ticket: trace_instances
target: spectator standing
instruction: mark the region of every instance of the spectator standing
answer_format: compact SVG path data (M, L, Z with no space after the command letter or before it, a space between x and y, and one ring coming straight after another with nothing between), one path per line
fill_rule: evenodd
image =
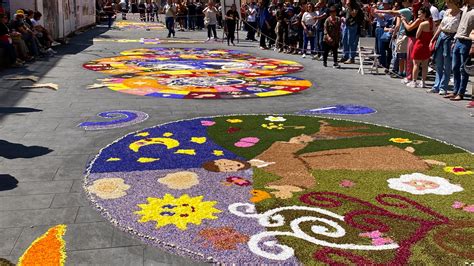
M377 54L380 54L380 63L384 68L388 68L387 53L388 47L385 47L382 38L383 34L388 35L384 32L388 22L392 17L390 14L384 13L374 13L376 23L375 36L375 50ZM378 7L378 9L387 10L391 9L390 5L389 0L383 0L382 5Z
M155 18L156 16L156 22L159 22L159 7L157 3L156 2L152 2L153 12L152 16Z
M256 29L257 25L257 19L256 21L257 13L257 9L255 8L255 4L253 1L249 6L246 12L247 16L247 36L246 40L257 41L255 38Z
M202 30L204 27L204 16L203 12L204 8L203 4L198 0L196 3L196 26L198 30Z
M433 6L430 2L430 0L423 0L422 5L428 8L429 8L432 20L433 21L435 26L437 27L440 23L442 18L441 19L440 13L437 7Z
M325 0L319 0L318 5L317 3L318 15L315 17L316 21L315 30L316 36L315 44L316 48L316 54L313 58L313 59L318 60L322 58L324 48L323 47L324 41L323 43L324 33L324 23L327 18L329 14L328 13L329 11L326 5L326 4Z
M113 16L115 12L114 11L112 3L112 0L107 0L103 8L103 10L107 16L108 20L108 28L111 28Z
M323 59L323 63L324 67L327 67L327 59L330 51L332 51L333 59L334 62L333 65L334 68L339 68L338 61L338 49L341 38L341 19L335 15L337 15L337 9L334 5L329 8L329 16L326 20L324 24L324 42L323 46L324 48Z
M303 35L303 52L302 57L305 58L306 56L307 51L308 43L309 42L311 46L310 54L313 54L316 49L315 45L316 37L315 28L317 15L314 9L314 5L312 3L308 3L306 7L306 11L303 15L302 19Z
M119 5L120 5L122 17L122 20L127 20L127 16L128 10L127 2L125 0L121 0Z
M284 7L282 3L277 4L276 19L277 23L275 28L276 38L276 43L275 48L278 49L278 52L283 52L285 47L285 37L284 39L287 29L288 31L288 26L285 20L286 20L286 13Z
M217 40L218 39L216 30L217 20L217 15L218 11L214 4L213 0L209 1L208 6L203 10L204 16L204 22L207 29L208 35L207 33L208 38L207 41L209 41L212 37L211 32L211 30L215 40Z
M421 19L417 18L419 13L418 3L416 7L417 8L413 7L413 16L414 20L409 21L407 18L409 16L401 16L401 22L404 26L406 35L408 40L407 43L407 50L406 71L407 77L402 80L402 84L409 84L413 78L412 73L413 75L413 50L416 39L416 35L418 28L422 21Z
M146 20L146 6L145 2L142 2L145 0L141 0L141 1L138 5L138 11L140 15L140 21L145 22Z
M227 28L227 42L229 46L231 42L235 47L234 41L235 37L236 26L238 25L240 17L235 4L232 4L231 8L227 11L225 19Z
M271 27L271 15L269 11L268 6L266 3L260 3L259 11L258 15L259 15L258 21L260 32L260 49L268 49L268 47L266 43L267 38L270 36L272 28Z
M452 55L451 51L453 40L459 25L462 13L460 9L462 4L460 0L452 0L447 2L448 8L444 14L443 18L431 42L431 46L435 47L434 55L436 67L436 76L434 86L427 92L434 93L438 93L441 95L446 95L451 74L452 66Z
M167 30L168 28L168 33L167 37L170 38L172 34L174 38L175 36L175 31L174 27L176 12L176 7L172 2L172 0L167 0L167 3L164 8L165 16L165 21Z
M453 58L452 65L453 63L453 70L454 85L453 92L445 96L447 98L454 101L458 101L463 100L469 78L469 77L464 68L465 63L468 59L470 51L472 45L472 41L470 37L470 34L474 28L474 0L469 0L467 5L463 7L462 11L463 11L459 26L455 35L455 41L453 50L452 54Z
M412 75L413 79L407 86L415 88L424 88L428 70L428 64L431 54L429 46L432 38L433 38L434 24L431 18L431 13L429 7L424 6L419 9L418 18L421 22L417 30L416 36L416 40L413 49L413 71ZM420 65L422 70L422 82L417 82Z
M196 6L192 1L188 1L187 6L187 14L188 30L190 30L194 31L196 27Z
M289 50L286 52L296 54L298 53L297 46L298 40L299 30L301 27L301 22L299 17L297 13L296 15L293 8L289 8L287 11L289 19L288 32L288 39L287 44L288 42Z
M347 64L354 63L357 51L360 33L360 27L364 17L360 5L354 0L346 0L345 20L345 24L343 36L343 45L344 55L341 61Z
M381 13L390 14L398 16L397 19L397 24L398 32L396 42L396 51L397 57L399 61L399 74L402 76L406 68L407 76L411 76L409 81L408 77L402 80L402 84L407 84L411 80L412 62L408 57L408 50L412 48L415 40L411 40L411 45L409 48L409 41L412 35L412 32L407 32L406 26L409 23L404 23L401 21L411 21L414 17L413 13L412 0L404 0L402 3L403 8L399 10L375 10L374 13Z
M154 21L154 18L152 12L153 14L153 7L151 3L151 0L147 0L145 7L146 5L146 20L147 22L152 21Z

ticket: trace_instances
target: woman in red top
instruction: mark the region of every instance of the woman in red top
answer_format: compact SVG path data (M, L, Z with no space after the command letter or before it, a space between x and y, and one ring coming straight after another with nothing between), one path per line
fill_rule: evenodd
M418 87L422 88L425 87L425 83L428 70L428 63L431 56L430 46L430 42L433 37L433 22L431 18L431 13L429 8L424 6L420 8L418 14L418 18L422 20L416 34L416 39L413 50L413 59L414 65L412 74L413 80L406 86L413 87ZM420 63L422 68L422 79L421 83L417 81L419 70Z

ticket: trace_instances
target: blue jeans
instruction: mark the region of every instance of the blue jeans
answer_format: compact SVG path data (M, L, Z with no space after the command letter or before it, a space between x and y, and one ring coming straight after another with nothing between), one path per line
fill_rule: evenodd
M380 48L381 36L382 36L384 32L384 28L382 27L376 27L375 32L375 51L377 54L381 54Z
M309 35L308 37L306 32L303 32L303 54L305 54L307 52L308 40L311 46L311 53L312 53L316 50L315 43L316 39L316 35L315 34L311 37ZM312 32L314 33L314 31Z
M390 46L391 44L392 54L392 59L390 63L392 66L392 71L395 72L399 72L399 59L396 50L396 41L394 40L392 40ZM403 74L402 73L398 73L401 74Z
M324 49L323 45L324 45L323 41L324 35L324 31L322 30L317 30L316 33L316 53L321 56L323 53Z
M343 58L345 59L349 59L354 60L356 56L359 39L359 34L358 27L360 27L356 24L351 26L346 25L344 29L343 38Z
M463 96L466 90L467 85L469 78L468 74L465 72L464 67L465 63L469 56L469 52L471 47L472 42L471 40L457 39L456 40L452 54L453 58L452 58L454 85L453 94Z
M441 90L447 91L449 83L452 67L452 58L451 49L453 37L441 32L437 40L435 53L434 58L435 56L436 68L436 75L435 82L433 86L433 90L437 92Z
M174 17L166 17L165 21L166 25L166 27L168 30L168 37L172 36L170 35L172 34L174 35L175 34L174 25L175 22Z

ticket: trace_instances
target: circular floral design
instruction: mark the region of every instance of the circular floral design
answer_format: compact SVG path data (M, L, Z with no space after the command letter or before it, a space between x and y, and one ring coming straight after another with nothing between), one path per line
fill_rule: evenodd
M108 87L113 90L131 94L155 97L190 99L218 99L223 98L227 99L278 96L296 93L311 87L311 82L300 78L282 75L299 71L303 69L301 65L292 61L256 57L239 51L229 50L212 50L193 48L145 48L124 51L120 56L98 59L84 64L84 68L114 76L103 81L102 85Z
M428 194L449 195L458 192L463 191L463 188L461 186L452 184L447 180L441 177L429 176L424 174L418 173L412 173L414 174L402 175L398 178L388 179L389 187L393 189L407 192L413 194L421 195L424 194Z
M336 264L349 261L361 264L405 265L421 259L428 264L450 265L467 259L450 253L465 248L435 249L437 253L424 252L422 257L415 250L433 250L433 245L437 245L431 238L435 231L455 221L468 220L472 205L472 187L469 179L446 172L443 165L432 162L443 162L472 169L474 162L472 155L459 148L425 137L399 130L363 123L310 116L286 115L233 115L229 116L199 118L168 123L129 134L102 149L87 169L84 186L89 198L101 213L121 229L139 237L145 242L194 259L218 263L264 265ZM416 149L409 151L387 140L394 138L417 140Z

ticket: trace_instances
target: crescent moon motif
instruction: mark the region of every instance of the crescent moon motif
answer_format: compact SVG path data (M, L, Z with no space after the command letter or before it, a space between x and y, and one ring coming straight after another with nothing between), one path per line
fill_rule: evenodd
M177 140L170 138L145 138L147 139L142 139L134 142L129 145L129 147L132 151L137 152L138 152L141 147L151 145L163 145L167 147L167 149L171 149L179 146L180 144Z

